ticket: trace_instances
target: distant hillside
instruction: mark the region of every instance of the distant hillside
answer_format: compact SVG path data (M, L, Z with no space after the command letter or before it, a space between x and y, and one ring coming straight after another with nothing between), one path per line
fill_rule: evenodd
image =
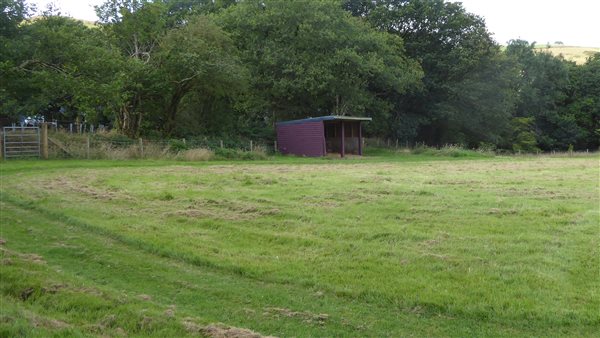
M572 61L576 62L578 64L584 64L587 58L596 53L600 52L600 47L582 47L576 46L554 45L550 45L549 49L547 45L538 44L535 49L539 51L548 52L556 56L561 55L566 59Z
M91 28L98 27L96 23L93 21L86 20L70 17L72 19L82 22L86 27ZM36 16L33 16L26 21L33 22L42 18L42 16L38 16L40 15Z

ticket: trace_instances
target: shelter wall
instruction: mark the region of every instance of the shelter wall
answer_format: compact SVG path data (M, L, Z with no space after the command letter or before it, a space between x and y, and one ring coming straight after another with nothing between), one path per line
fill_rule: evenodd
M304 156L318 157L325 155L325 146L323 122L320 121L316 122L311 122L292 124L277 125L277 134L278 150L284 154L292 154Z

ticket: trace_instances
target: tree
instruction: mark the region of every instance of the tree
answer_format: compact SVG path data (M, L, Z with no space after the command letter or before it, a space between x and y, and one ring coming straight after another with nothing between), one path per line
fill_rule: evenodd
M572 114L567 111L565 107L569 99L567 91L570 85L569 68L576 66L560 58L555 57L548 53L535 51L534 44L521 40L514 40L509 42L505 53L516 61L519 72L516 85L518 95L514 115L516 117L532 118L538 146L544 150L559 149L567 149L570 144L575 144L582 136L583 131Z
M424 71L424 89L399 97L391 98L395 105L394 113L390 122L392 135L409 140L420 139L431 144L454 143L477 144L481 141L496 143L508 124L512 102L511 97L510 66L500 55L499 47L492 39L482 18L466 12L460 3L445 2L441 0L345 0L341 5L355 16L363 18L380 30L401 37L405 44L407 54L419 61ZM407 124L413 130L406 130Z
M246 70L237 56L238 52L228 36L206 16L199 16L193 18L183 27L169 31L160 43L160 47L153 65L160 69L162 81L167 84L165 88L165 102L164 109L165 113L164 128L167 135L173 134L177 115L181 103L185 96L192 92L204 98L204 104L217 100L227 99L235 96L245 88L248 76Z
M161 2L152 2L145 0L109 0L95 8L102 31L110 42L118 47L120 54L127 58L124 69L123 86L121 104L118 108L115 115L114 127L121 132L130 137L137 137L140 133L144 122L152 112L159 111L152 99L159 90L160 84L158 70L150 64L158 47L160 39L168 29L167 22L167 7Z
M15 35L18 29L18 27L30 14L34 8L23 0L0 0L0 37L10 37Z
M251 73L253 91L246 103L246 109L255 112L260 119L272 120L332 114L385 115L390 107L383 97L390 93L403 93L418 85L422 73L416 62L406 57L401 39L372 29L368 24L351 17L332 1L315 1L305 2L268 0L264 1L247 1L231 7L220 15L219 21L231 35ZM384 119L379 119L377 123L382 123Z
M512 150L516 152L535 152L539 151L537 144L536 135L534 129L534 118L530 117L514 117L511 122L513 134L511 140L512 146Z
M209 13L230 5L231 1L214 1L210 0L196 1L166 0L158 1L136 0L110 0L95 8L105 33L120 49L123 55L129 58L127 65L127 79L125 83L123 104L118 111L115 126L124 133L135 138L147 122L155 130L160 130L169 135L174 133L177 113L186 96L196 91L207 100L216 96L223 98L230 98L244 82L234 83L233 78L242 79L245 73L236 60L236 51L230 47L231 43L225 34L206 19L197 19L198 13ZM224 82L230 88L226 94L223 90ZM213 86L205 85L213 80ZM230 76L232 81L225 79Z
M69 119L80 117L93 120L100 114L110 114L110 107L116 105L120 99L122 58L103 38L99 31L85 27L82 23L68 18L53 16L45 16L22 26L17 36L6 43L2 63L2 92L3 112L13 115L41 113Z
M568 91L569 97L569 101L566 108L569 115L573 117L577 125L581 128L581 132L580 136L574 144L578 149L597 149L600 145L600 53L596 53L588 59L584 65L571 67L570 76L571 82Z

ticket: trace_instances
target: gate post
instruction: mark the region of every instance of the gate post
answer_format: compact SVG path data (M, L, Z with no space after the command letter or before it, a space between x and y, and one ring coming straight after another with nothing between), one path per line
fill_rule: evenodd
M44 122L41 126L41 154L43 159L48 159L48 124Z

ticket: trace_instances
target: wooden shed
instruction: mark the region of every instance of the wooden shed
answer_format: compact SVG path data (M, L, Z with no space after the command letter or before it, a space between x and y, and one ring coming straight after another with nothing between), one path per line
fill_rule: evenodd
M303 156L319 157L332 153L339 153L342 158L347 154L353 154L362 155L362 128L361 124L366 121L370 121L373 119L366 117L361 117L339 116L333 115L279 122L276 125L278 151L284 154L293 154Z

